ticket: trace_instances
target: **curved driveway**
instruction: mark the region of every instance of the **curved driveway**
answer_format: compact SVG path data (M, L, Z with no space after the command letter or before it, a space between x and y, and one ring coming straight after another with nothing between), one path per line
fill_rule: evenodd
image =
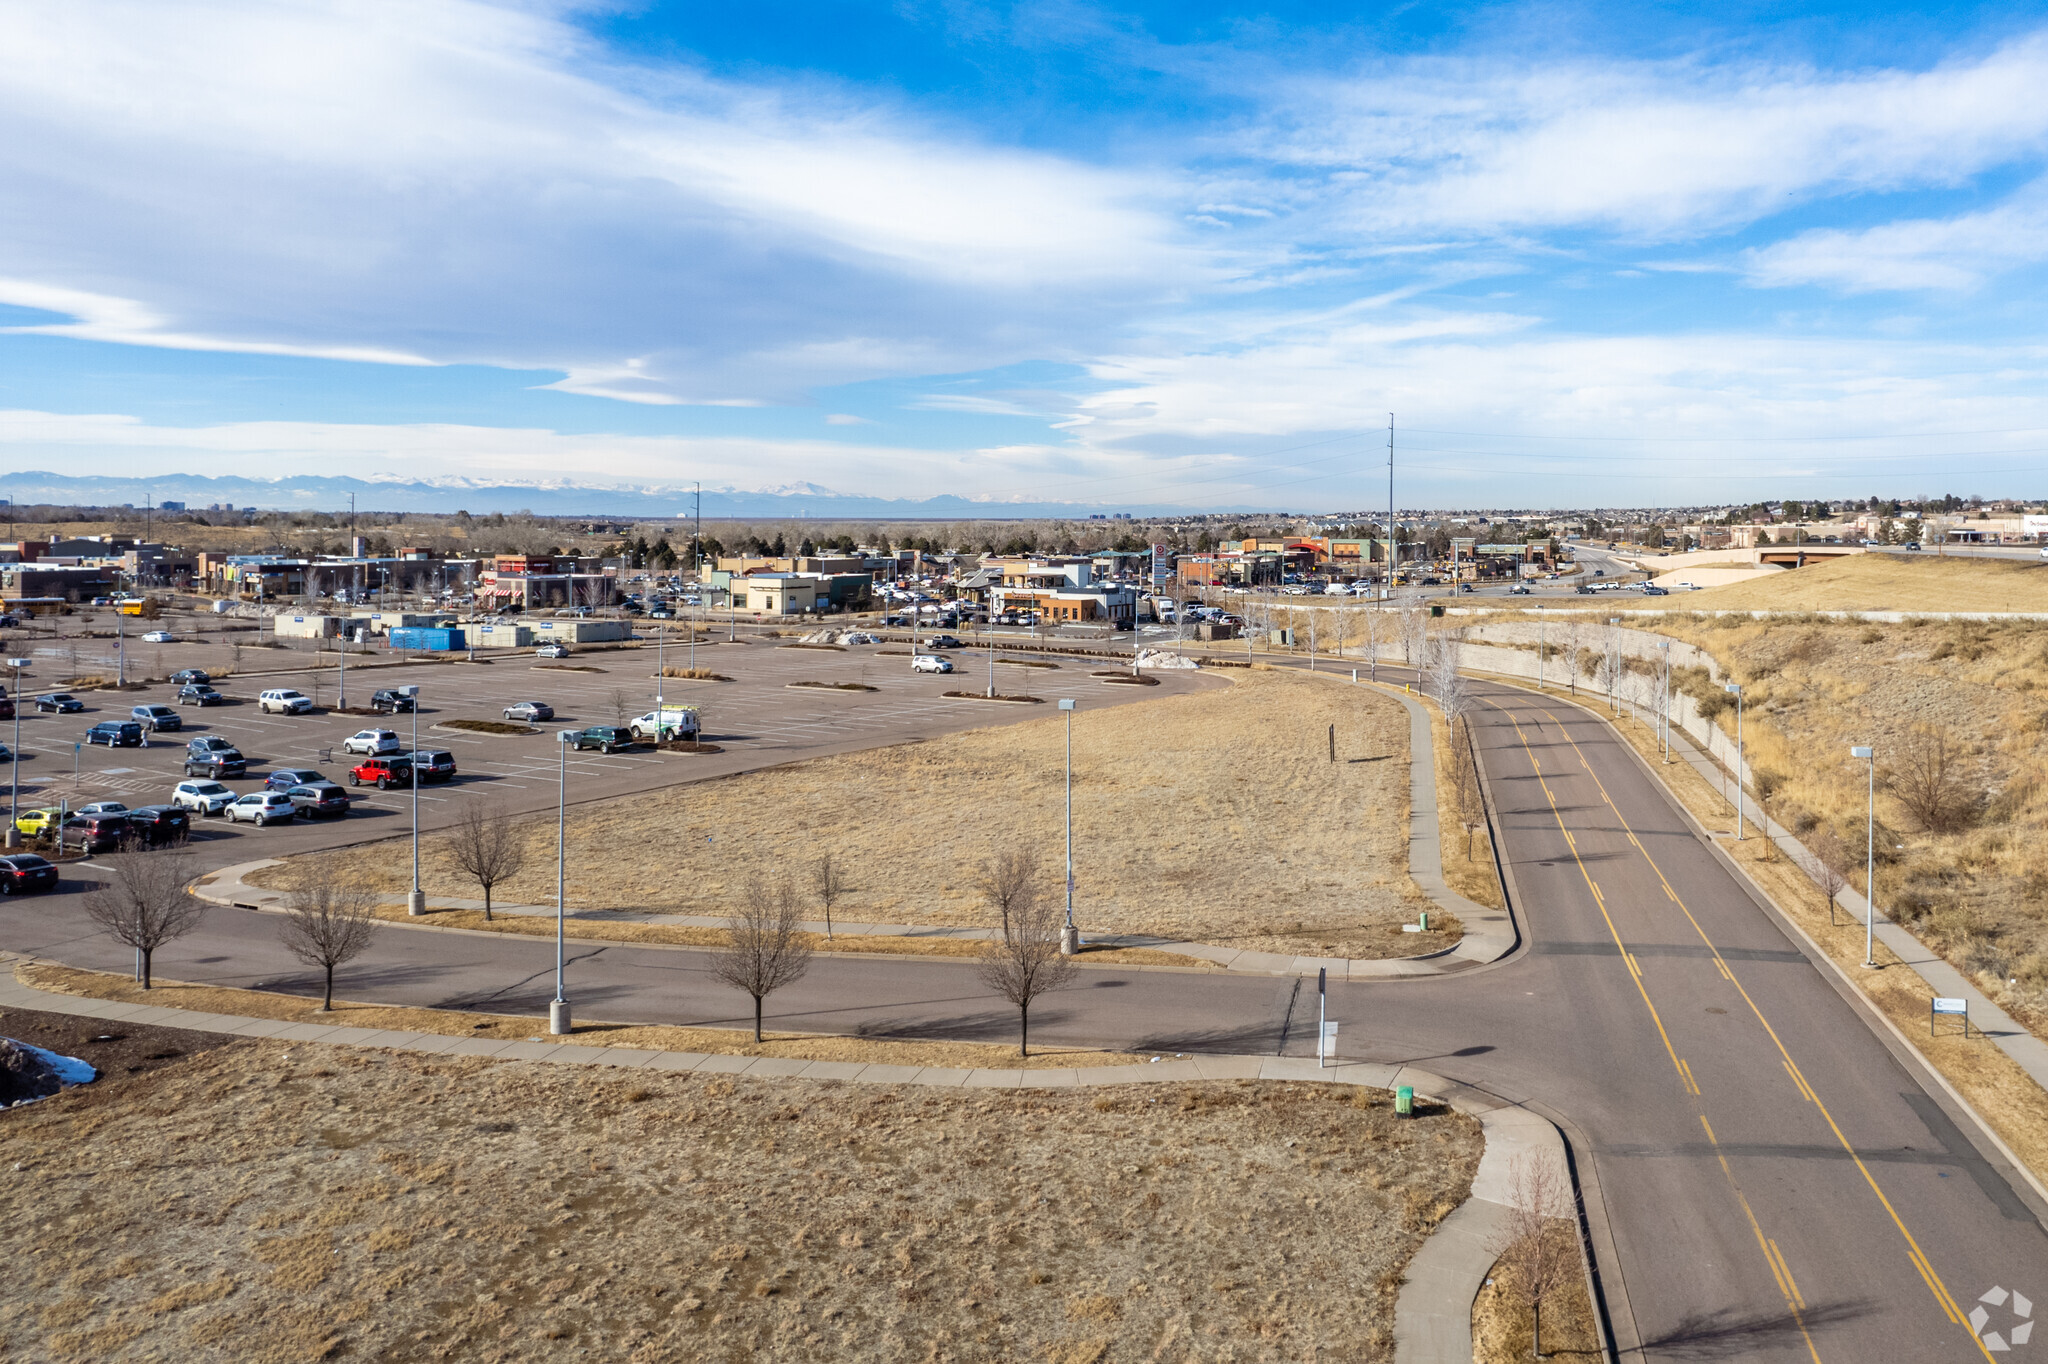
M1509 960L1455 977L1334 986L1330 997L1347 1056L1412 1064L1538 1107L1565 1125L1586 1188L1604 1298L1624 1358L1869 1361L1993 1359L1967 1317L1995 1287L2048 1306L2048 1239L2039 1216L1836 986L1750 897L1625 746L1596 717L1530 693L1479 683L1477 728L1526 941ZM1312 981L1100 967L1034 1012L1035 1040L1150 1050L1309 1054L1316 1010ZM777 1028L1008 1041L1015 1018L961 963L821 956L805 981L771 1000ZM395 927L345 976L348 995L391 1002L543 1014L553 983L549 942ZM624 1021L741 1025L744 1012L689 950L571 944L570 995L580 1015ZM313 984L276 946L272 925L242 911L213 909L201 931L159 956L163 975L226 984ZM71 895L0 908L8 946L84 966L122 969L125 957L90 930ZM2019 1323L2010 1296L1987 1308L1986 1332Z

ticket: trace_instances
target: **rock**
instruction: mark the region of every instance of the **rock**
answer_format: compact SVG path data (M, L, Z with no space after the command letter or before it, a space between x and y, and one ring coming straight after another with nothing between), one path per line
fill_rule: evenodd
M56 1070L44 1057L39 1049L26 1046L10 1038L0 1038L0 1107L11 1107L16 1104L53 1095L61 1089L62 1083Z

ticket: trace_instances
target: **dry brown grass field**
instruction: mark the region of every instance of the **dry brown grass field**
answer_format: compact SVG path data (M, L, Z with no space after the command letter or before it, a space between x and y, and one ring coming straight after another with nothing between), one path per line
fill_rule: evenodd
M1398 925L1429 905L1407 876L1408 724L1394 699L1326 679L1265 671L1233 673L1233 686L1074 717L1075 914L1086 932L1142 932L1266 951L1378 957L1442 949L1445 935L1401 935ZM584 807L569 816L568 900L572 910L633 909L700 915L728 914L749 876L787 874L805 881L817 857L830 851L850 887L833 912L847 922L981 925L991 919L975 887L978 865L1003 846L1026 846L1041 854L1044 893L1059 894L1063 852L1064 723L1058 715L914 744L823 758ZM398 859L355 849L303 858L259 877L267 885L304 872L353 876L394 892L408 886ZM547 819L530 824L527 872L496 892L499 902L546 904L553 897L554 825ZM444 838L428 837L422 866L430 894L476 896L447 860ZM1330 762L1328 733L1337 726L1337 762Z
M1684 607L1705 610L1972 612L2048 612L2048 563L1925 555L1864 554L1842 557L1742 583L1704 589L1683 595Z
M435 1058L299 1044L229 1041L151 1072L101 1081L11 1113L0 1242L14 1271L0 1314L0 1354L45 1360L295 1361L334 1357L391 1361L1036 1359L1390 1360L1392 1302L1413 1249L1466 1195L1481 1146L1477 1122L1451 1113L1396 1120L1386 1094L1334 1086L1212 1083L1035 1092L875 1087Z

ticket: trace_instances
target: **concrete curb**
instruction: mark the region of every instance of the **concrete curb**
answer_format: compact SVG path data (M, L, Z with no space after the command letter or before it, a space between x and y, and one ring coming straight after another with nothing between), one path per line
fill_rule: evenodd
M1438 1101L1481 1122L1484 1146L1469 1197L1419 1246L1409 1264L1395 1309L1396 1364L1469 1364L1473 1353L1470 1326L1472 1303L1494 1261L1493 1240L1513 1204L1512 1168L1515 1157L1533 1152L1567 1170L1563 1140L1555 1126L1529 1109L1424 1070L1380 1063L1341 1062L1324 1067L1308 1057L1196 1056L1148 1065L1045 1070L945 1068L733 1056L447 1036L403 1030L379 1030L267 1020L51 993L20 983L12 968L29 958L0 952L0 1005L145 1025L211 1031L239 1037L562 1064L854 1083L1026 1089L1243 1079L1266 1081L1348 1084L1387 1089L1412 1085L1418 1098Z

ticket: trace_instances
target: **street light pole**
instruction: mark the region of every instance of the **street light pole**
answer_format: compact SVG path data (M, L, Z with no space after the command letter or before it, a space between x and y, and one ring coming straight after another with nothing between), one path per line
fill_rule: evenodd
M567 1035L572 1031L571 1010L564 993L565 938L566 755L577 734L577 730L557 730L559 765L558 810L557 945L555 976L555 999L550 1003L550 1035Z
M13 756L10 761L10 814L4 842L8 849L20 847L20 832L18 828L18 776L20 759L20 723L23 700L20 687L21 672L32 660L25 658L9 658L8 663L13 672L14 730Z
M1618 716L1620 712L1618 696L1618 681L1620 646L1619 631L1620 617L1609 617L1608 622L1610 627L1609 648L1610 663L1608 671L1608 683L1611 713Z
M423 916L426 911L426 899L421 885L420 859L419 792L420 784L417 733L419 689L416 685L397 688L399 694L411 701L412 733L411 761L409 771L412 800L412 838L413 884L408 899L408 916Z
M1076 703L1074 699L1064 698L1059 701L1059 707L1066 717L1066 753L1065 814L1066 834L1065 920L1062 928L1060 948L1062 955L1071 956L1078 952L1079 940L1073 916L1074 882L1072 800L1072 721Z
M1668 764L1670 760L1670 646L1669 640L1658 644L1662 657L1662 676L1660 696L1660 731L1662 736L1663 762Z
M656 725L658 732L661 722L659 713L664 703L665 669L665 623L658 627L658 647L657 684L655 697Z
M1736 697L1738 709L1738 752L1733 771L1735 791L1735 807L1737 822L1736 841L1744 841L1743 807L1744 790L1743 783L1743 746L1742 731L1743 697L1741 684L1730 682L1724 684L1725 690ZM1763 831L1768 838L1768 829Z
M1866 923L1866 951L1863 967L1875 968L1877 964L1874 959L1874 926L1875 908L1874 885L1874 746L1856 746L1851 748L1852 757L1865 759L1869 764L1867 784Z

